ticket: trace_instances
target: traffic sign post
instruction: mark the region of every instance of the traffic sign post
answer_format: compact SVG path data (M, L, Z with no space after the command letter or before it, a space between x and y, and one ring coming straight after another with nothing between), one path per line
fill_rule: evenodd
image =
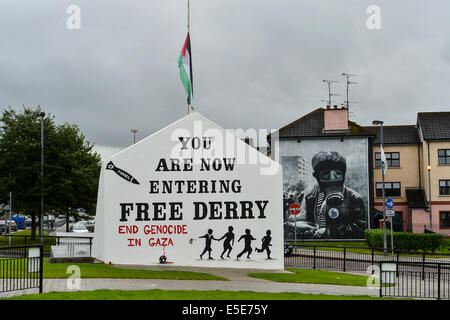
M393 218L395 215L395 210L393 210L394 206L394 202L391 197L389 197L386 202L386 205L389 210L386 211L386 217L390 217L391 236L391 244L392 256L394 256L393 237Z
M387 217L391 217L395 216L395 210L386 210L386 215Z
M394 205L394 203L391 197L389 197L386 202L387 209L391 209L389 210L393 209Z
M298 203L294 203L289 206L289 212L293 215L295 216L294 225L294 238L295 244L296 246L297 238L296 223L297 219L296 217L301 211L301 207Z

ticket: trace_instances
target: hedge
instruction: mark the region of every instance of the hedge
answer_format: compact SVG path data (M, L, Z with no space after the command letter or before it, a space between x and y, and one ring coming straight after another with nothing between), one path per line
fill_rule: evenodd
M424 234L401 232L394 232L394 249L408 251L416 251L420 250L425 251L431 251L433 252L441 246L444 240L442 234L429 234L431 233ZM384 238L383 229L367 229L365 232L365 238L368 246L375 248L384 248ZM387 238L387 246L390 250L391 246L391 234L390 230L386 230Z

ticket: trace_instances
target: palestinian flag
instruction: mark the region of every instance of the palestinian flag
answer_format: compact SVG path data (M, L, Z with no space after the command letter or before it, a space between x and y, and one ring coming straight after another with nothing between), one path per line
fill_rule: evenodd
M193 110L192 104L193 98L193 84L192 67L191 52L190 37L188 33L178 61L178 66L180 70L180 78L188 96L187 99L188 104L191 105L191 109Z

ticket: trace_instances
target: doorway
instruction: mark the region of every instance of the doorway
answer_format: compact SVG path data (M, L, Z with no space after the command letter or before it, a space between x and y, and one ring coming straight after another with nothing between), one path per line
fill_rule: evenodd
M403 217L402 212L397 211L396 210L395 215L393 218L393 228L394 232L402 232L403 230Z

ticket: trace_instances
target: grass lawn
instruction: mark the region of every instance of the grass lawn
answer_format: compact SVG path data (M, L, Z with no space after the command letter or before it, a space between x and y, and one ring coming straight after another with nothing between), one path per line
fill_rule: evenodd
M18 236L31 236L31 230L29 229L21 229L23 230L19 230L11 234L13 236L10 238L14 238ZM36 230L36 238L39 238L39 232L40 231ZM7 238L10 236L8 235L3 234L2 237ZM49 233L44 231L44 236L47 236L48 234Z
M119 268L115 266L101 263L49 263L48 259L44 259L43 270L43 278L52 279L50 278L61 279L67 278L73 274L71 273L67 273L67 267L75 265L80 268L80 278L112 278L135 279L160 279L183 280L217 280L228 281L228 279L207 273L186 271L166 270L155 270L129 269ZM11 261L11 268L15 270L23 270L19 274L19 278L27 268L23 261L17 261L13 264ZM0 270L6 276L9 274L9 266L6 264L4 270Z
M14 233L14 235L31 236L31 229L21 229L23 230L18 230L18 231ZM36 237L39 237L39 230L36 230ZM44 234L42 235L47 236L48 234L48 232L44 231Z
M88 291L66 292L53 292L41 294L27 295L23 295L5 299L2 300L400 300L398 299L381 298L366 296L356 296L311 294L291 293L287 292L281 293L267 293L247 291L223 291L217 290L213 291L193 290L165 290L156 289L152 290L104 290Z
M293 272L293 274L275 273L250 273L249 276L257 278L279 282L302 283L327 284L339 285L362 286L366 286L367 282L368 276L350 274L348 273L343 273L319 270L315 270L291 268L286 268L286 270Z
M227 281L229 279L205 273L185 271L165 270L153 270L131 269L125 269L116 267L113 265L98 263L49 263L45 260L43 278L68 278L71 274L66 273L67 268L72 265L76 265L80 267L80 274L81 278L114 278L137 279L161 279L184 280L223 280Z
M299 245L304 245L325 246L332 246L353 247L367 247L367 243L364 241L351 242L341 241L326 242L322 241L297 241L296 244Z
M1 244L5 246L9 246L9 238L11 239L11 246L24 246L26 241L26 245L40 244L40 238L38 232L36 232L36 237L33 239L30 238L31 234L31 230L21 230L14 233L9 237L9 235L4 235L0 236L0 240ZM50 250L50 246L56 244L56 238L52 237L44 237L44 244L45 250ZM47 236L49 234L46 232L44 232L44 236Z

